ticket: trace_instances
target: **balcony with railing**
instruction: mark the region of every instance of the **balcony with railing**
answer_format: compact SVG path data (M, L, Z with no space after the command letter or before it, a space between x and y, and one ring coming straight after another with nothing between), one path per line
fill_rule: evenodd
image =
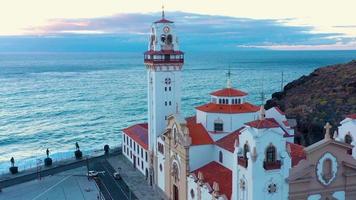
M248 158L246 158L241 156L239 157L238 158L238 164L243 167L246 168L248 167Z
M270 162L264 161L263 166L265 170L271 170L280 169L281 167L281 161L279 160L275 160L277 161Z
M147 63L157 64L170 63L183 64L184 62L184 53L180 51L163 51L151 51L153 50L145 52L144 57L144 62Z

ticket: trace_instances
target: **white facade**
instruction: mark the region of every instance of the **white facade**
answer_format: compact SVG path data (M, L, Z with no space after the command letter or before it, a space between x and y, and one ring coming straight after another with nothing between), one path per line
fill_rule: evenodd
M174 24L168 21L163 21L159 23L153 23L151 29L151 33L149 41L149 51L145 53L145 64L147 69L148 85L148 115L149 137L149 150L155 152L157 148L156 145L156 139L165 131L167 124L167 117L172 114L179 113L181 105L181 71L183 63L179 61L182 59L182 54L173 53L179 51L178 46L178 40L176 34L175 36Z
M263 199L267 200L288 199L288 183L284 180L288 177L291 164L291 159L287 153L285 136L283 138L284 132L281 128L258 129L251 127L246 127L241 133L239 140L239 146L237 152L239 157L243 157L244 153L244 146L246 143L249 147L249 151L247 154L247 168L239 164L234 170L233 175L234 173L233 184L233 199L246 200ZM265 167L266 156L267 148L272 145L276 148L275 161L271 166L271 168Z
M147 176L149 164L148 163L148 152L134 140L128 136L124 133L123 132L123 137L124 139L122 145L122 152L125 157L132 163L134 168L138 169L143 175Z
M339 123L341 124L338 128L338 132L334 136L337 141L341 141L349 143L354 146L352 152L353 157L356 159L356 119L350 116L351 117L347 117L342 121ZM349 138L349 141L347 141L347 138Z

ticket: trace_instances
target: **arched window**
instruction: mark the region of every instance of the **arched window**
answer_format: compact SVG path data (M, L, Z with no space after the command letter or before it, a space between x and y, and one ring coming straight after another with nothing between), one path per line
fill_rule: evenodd
M244 158L247 159L247 152L251 151L250 150L249 146L247 143L245 144L243 150L244 148L243 154L244 152Z
M219 100L219 104L222 104L222 100L220 98Z
M266 162L268 163L272 163L276 161L276 148L272 145L271 145L267 148L266 153Z
M344 139L345 143L350 144L352 143L352 139L351 135L347 134L347 136L346 134Z
M223 163L223 154L220 150L219 152L219 162L222 163Z
M222 99L222 103L225 104L225 99Z

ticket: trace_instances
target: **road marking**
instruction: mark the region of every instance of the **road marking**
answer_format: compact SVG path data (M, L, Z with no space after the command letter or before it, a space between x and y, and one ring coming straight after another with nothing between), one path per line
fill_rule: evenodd
M67 179L73 175L70 175L66 177L61 180L60 181L49 188L32 199L33 200L37 199L42 196L42 195L46 193L58 185L63 182Z
M112 200L114 200L114 199L111 195L107 187L106 187L104 182L100 180L98 181L101 181L102 184L109 195Z
M129 198L124 191L121 186L117 183L116 179L115 179L111 176L109 174L109 178L110 176L112 180L113 179L115 183L125 196L126 196L127 200L129 200ZM108 168L101 163L100 164L109 172L110 172ZM130 188L129 191L130 193Z

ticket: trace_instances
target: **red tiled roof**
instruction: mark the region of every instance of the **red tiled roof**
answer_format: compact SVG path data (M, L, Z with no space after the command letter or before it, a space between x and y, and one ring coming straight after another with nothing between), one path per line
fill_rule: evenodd
M208 103L204 105L196 107L198 110L210 113L227 113L231 114L242 113L246 113L257 112L259 109L259 107L246 102L247 103L237 104L222 104Z
M290 146L291 154L292 163L292 167L298 164L301 160L306 159L306 155L304 149L304 147L300 145L288 142L285 144Z
M168 20L164 18L161 19L153 23L173 23L173 21Z
M356 112L355 114L351 114L346 116L348 118L352 119L356 119Z
M203 174L204 182L209 184L212 188L213 186L213 182L217 182L219 185L220 194L225 194L228 198L229 199L231 198L232 190L232 171L229 169L214 161L213 161L202 167L193 171L193 173L197 176L198 176L198 172L201 172Z
M213 144L214 142L203 125L200 123L196 123L196 117L194 116L192 117L186 118L187 123L187 127L189 131L189 134L192 140L192 145L198 145Z
M263 120L256 120L251 122L245 123L247 125L251 127L258 128L256 129L272 128L276 128L281 126L276 122L277 121L273 118L267 118Z
M234 152L235 148L235 141L236 139L239 140L240 131L245 127L241 127L228 135L222 138L215 142L215 144L222 148L223 148L231 152Z
M238 97L245 96L248 94L244 92L236 89L230 88L226 88L210 93L210 95L224 97Z
M289 127L289 124L287 120L286 120L282 122L284 123L283 124L287 127Z
M143 123L141 124L137 124L129 127L123 130L124 133L136 142L142 147L147 150L148 150L148 125L147 123Z

